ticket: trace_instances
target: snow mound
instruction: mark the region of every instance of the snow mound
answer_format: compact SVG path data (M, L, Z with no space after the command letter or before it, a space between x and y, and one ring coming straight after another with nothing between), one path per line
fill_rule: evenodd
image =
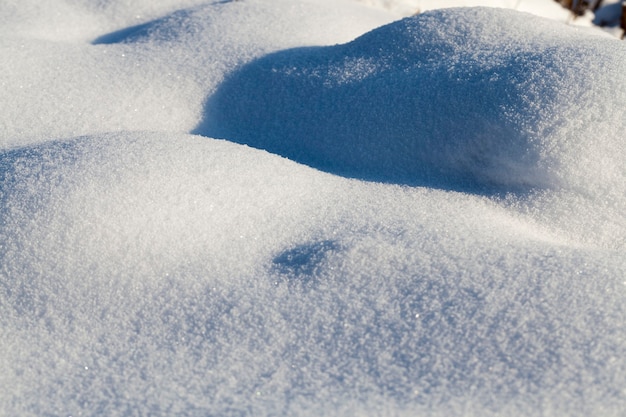
M343 1L331 7L323 1L260 0L207 2L186 7L197 0L180 2L180 9L171 10L173 1L135 2L120 0L93 3L86 0L66 14L61 0L52 3L28 1L15 8L16 16L10 15L10 8L0 10L0 29L8 27L0 45L0 54L6 57L0 65L0 82L7 100L0 100L0 114L5 115L0 127L0 146L15 146L46 140L51 137L66 138L105 132L139 130L189 132L201 119L204 100L234 67L271 52L300 45L329 45L350 40L393 19L388 13L371 9L350 1ZM77 19L91 29L72 38L73 42L59 41L50 27L71 31L80 29ZM318 31L321 21L332 30ZM98 23L80 17L85 12ZM49 7L63 13L48 13ZM22 14L33 18L21 19Z
M195 132L248 144L330 172L373 180L463 188L566 188L589 192L623 192L625 184L623 134L626 124L626 76L622 64L626 59L626 47L617 40L593 36L565 25L516 11L490 8L460 8L432 11L381 27L347 44L328 47L291 49L266 56L237 70L207 102L205 119Z
M245 47L269 50L290 45L315 44L331 44L348 41L373 28L390 22L394 16L389 13L364 7L350 0L333 1L329 0L303 1L296 3L290 0L278 0L271 2L264 0L248 0L244 2L236 0L208 2L193 7L181 8L158 18L103 35L94 40L95 44L128 43L184 43L195 42L195 48L200 43L211 42L213 47L220 45L235 48L231 53L235 53L239 59L244 59L248 52ZM319 24L322 20L332 30L318 31ZM217 37L221 42L214 42Z
M280 216L264 221L262 211L255 217L252 205L244 217L226 216L225 210L232 210L237 201L251 201L267 210L294 202L289 197L294 190L282 179L272 187L272 179L254 176L254 172L268 170L279 178L294 173L302 182L297 186L308 188L306 175L297 175L300 169L310 170L269 154L223 141L208 141L200 137L177 139L169 143L167 134L121 134L89 137L68 141L58 141L1 152L2 219L4 226L3 265L10 269L13 264L33 266L39 260L57 258L54 264L45 267L51 275L57 268L61 274L69 276L98 273L90 263L71 264L73 259L94 259L99 267L106 267L112 277L122 272L159 274L173 260L185 259L192 264L195 259L207 268L213 263L206 254L237 253L237 242L264 236L267 251L271 246L268 237L272 231L263 228L262 223L276 230L281 223ZM255 265L255 257L248 251L247 262L240 260L236 264L240 267ZM202 231L198 226L209 224L211 229ZM293 206L292 211L299 212L305 208ZM237 230L237 239L232 239L232 230ZM46 233L49 228L56 231L52 236ZM151 271L142 271L141 267L150 267Z
M620 415L625 400L626 356L623 338L626 315L623 256L618 252L586 251L568 246L541 228L480 196L356 181L322 173L268 153L232 143L182 134L126 132L18 148L0 152L0 337L0 414L7 415L299 415L464 415Z

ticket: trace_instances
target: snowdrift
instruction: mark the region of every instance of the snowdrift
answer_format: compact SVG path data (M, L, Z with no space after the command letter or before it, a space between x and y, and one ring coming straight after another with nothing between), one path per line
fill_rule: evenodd
M179 416L621 416L626 408L626 217L623 144L625 88L623 44L519 13L484 8L435 11L365 32L390 20L391 15L351 3L323 0L188 1L177 11L175 1L56 1L62 14L47 18L50 8L29 0L0 11L3 61L0 81L6 89L0 112L0 415ZM54 31L60 18L68 29Z
M626 56L626 47L617 40L591 36L574 28L556 27L553 22L510 10L483 8L460 8L429 12L377 29L345 45L285 50L259 59L236 71L208 101L205 121L195 132L248 144L333 173L372 180L451 187L577 188L593 193L598 187L624 193L623 133L626 127L626 111L622 104L626 96L626 72L622 71Z
M98 5L90 1L71 7L72 13L64 13L69 6L63 0L55 0L59 12L50 12L51 4L26 0L20 9L4 18L6 25L0 25L2 55L7 56L0 65L0 83L4 88L6 100L0 100L0 114L4 115L0 128L0 146L12 147L59 138L68 138L107 132L144 130L149 131L190 132L197 125L203 109L203 102L235 67L271 52L302 45L327 45L351 40L365 32L391 21L392 15L349 3L321 0L296 2L289 0L208 1L189 0L175 8L171 1L108 1ZM331 30L319 31L320 21ZM33 19L20 19L24 13ZM188 3L195 3L193 7L182 7Z
M132 413L196 415L395 415L519 415L539 412L578 415L622 409L626 366L623 339L626 308L623 302L626 267L619 253L580 250L490 200L465 194L360 182L327 175L271 154L227 142L179 134L122 133L49 143L2 152L2 279L0 289L2 413L23 415L62 414L110 415Z

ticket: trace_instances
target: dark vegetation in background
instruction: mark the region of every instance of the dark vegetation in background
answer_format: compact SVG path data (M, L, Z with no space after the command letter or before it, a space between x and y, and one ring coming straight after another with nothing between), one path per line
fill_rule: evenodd
M554 0L559 3L564 7L570 10L575 17L584 15L584 14L588 9L595 13L602 7L603 0ZM614 19L606 19L597 16L593 23L599 26L619 26L622 30L621 38L624 39L624 35L626 34L626 0L621 0L621 4L617 4L609 6L615 8L616 13L609 13L612 15L616 15Z

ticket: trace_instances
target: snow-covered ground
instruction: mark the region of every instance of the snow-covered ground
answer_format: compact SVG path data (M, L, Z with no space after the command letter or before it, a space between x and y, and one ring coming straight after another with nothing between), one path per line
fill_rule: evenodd
M626 112L626 44L591 26L592 16L575 21L553 0L488 1L368 0L49 0L8 0L0 8L0 320L0 416L623 416L626 409ZM434 6L493 6L439 9Z

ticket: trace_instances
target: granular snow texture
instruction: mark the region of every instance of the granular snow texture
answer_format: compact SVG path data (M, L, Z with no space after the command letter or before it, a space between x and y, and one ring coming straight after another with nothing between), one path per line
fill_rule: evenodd
M13 416L529 416L622 416L626 406L626 163L623 151L626 114L626 48L618 41L519 12L484 8L437 10L391 23L392 14L348 1L312 0L174 1L55 1L45 5L32 1L14 2L0 13L2 31L0 77L5 92L0 109L0 415Z

